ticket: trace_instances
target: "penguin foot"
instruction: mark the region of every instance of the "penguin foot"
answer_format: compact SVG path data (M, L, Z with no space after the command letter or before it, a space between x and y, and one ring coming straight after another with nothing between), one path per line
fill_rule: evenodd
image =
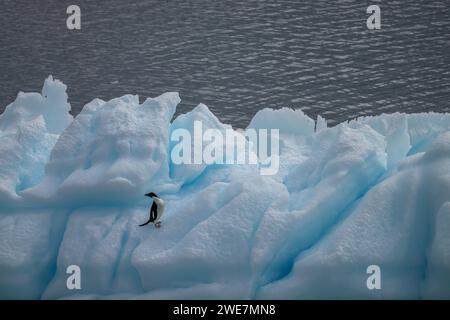
M156 222L155 225L156 228L160 228L161 226L161 222Z

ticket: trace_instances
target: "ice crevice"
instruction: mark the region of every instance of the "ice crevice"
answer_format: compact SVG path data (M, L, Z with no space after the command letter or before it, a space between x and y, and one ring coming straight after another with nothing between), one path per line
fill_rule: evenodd
M300 110L284 109L263 109L257 113L249 125L253 129L279 129L280 147L280 168L274 176L262 176L256 165L174 164L170 156L175 144L170 138L174 130L181 128L193 133L195 121L201 121L204 129L214 129L223 132L232 127L223 123L203 104L171 120L180 101L178 93L166 93L140 103L136 95L127 95L107 101L93 99L74 119L71 115L65 84L49 76L41 93L20 93L0 117L0 298L47 299L66 298L213 299L397 298L450 298L450 114L432 113L407 114L399 113L359 118L328 128L324 118L311 119ZM143 195L151 191L158 193L167 203L162 228L139 227L148 217L151 201ZM82 271L82 289L71 291L66 286L68 265L78 265ZM382 290L368 290L366 268L375 264L382 269Z

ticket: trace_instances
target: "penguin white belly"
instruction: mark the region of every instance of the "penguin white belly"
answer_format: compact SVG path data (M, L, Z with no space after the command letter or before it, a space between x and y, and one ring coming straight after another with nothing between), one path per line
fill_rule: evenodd
M165 204L163 200L155 197L154 200L157 206L157 214L156 218L154 222L157 223L161 218L164 212L165 208Z

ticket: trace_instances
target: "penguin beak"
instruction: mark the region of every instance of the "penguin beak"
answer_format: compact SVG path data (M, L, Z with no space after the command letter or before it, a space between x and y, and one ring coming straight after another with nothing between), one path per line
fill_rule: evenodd
M157 196L154 192L150 192L150 193L144 195L152 198L154 197L158 197Z

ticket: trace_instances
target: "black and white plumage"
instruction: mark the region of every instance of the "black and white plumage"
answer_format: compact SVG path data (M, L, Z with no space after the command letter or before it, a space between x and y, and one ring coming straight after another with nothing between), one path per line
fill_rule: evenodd
M153 199L153 202L150 211L150 216L148 221L140 226L144 226L150 223L154 223L155 227L160 228L161 224L160 220L164 212L165 205L163 200L156 195L155 193L151 192L147 194L145 195Z

